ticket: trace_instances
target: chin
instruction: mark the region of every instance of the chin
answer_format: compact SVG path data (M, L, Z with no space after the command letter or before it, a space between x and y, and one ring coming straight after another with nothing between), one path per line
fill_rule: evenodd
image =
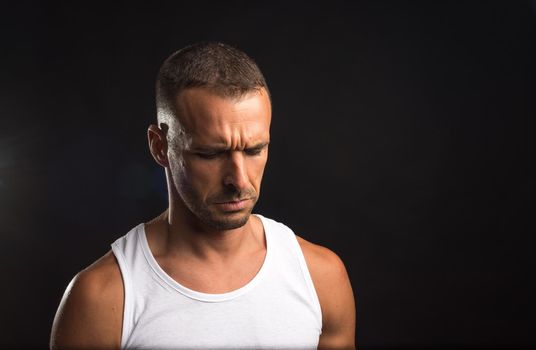
M239 228L244 226L248 221L251 214L251 210L245 212L225 213L211 216L211 218L206 218L201 220L206 224L216 229L221 230L230 230Z

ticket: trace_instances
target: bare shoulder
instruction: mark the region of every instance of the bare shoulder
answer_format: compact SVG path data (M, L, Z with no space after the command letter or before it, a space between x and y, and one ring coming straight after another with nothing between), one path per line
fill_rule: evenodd
M83 283L88 281L93 283L97 282L95 288L98 287L105 289L116 286L118 284L122 287L121 273L116 259L112 251L107 252L107 253L77 275L75 279Z
M325 247L310 242L298 236L297 238L303 253L320 302L322 313L322 333L319 343L319 349L355 349L355 325L356 321L355 308L355 302L351 284L344 263L336 253Z
M120 344L122 320L124 291L120 269L111 250L90 266L77 274L66 289L55 317L51 334L50 345L51 349L74 348L119 348Z
M304 239L302 237L296 236L302 250L311 274L314 274L322 280L326 278L341 277L346 277L346 270L344 264L337 254L325 247L315 244Z

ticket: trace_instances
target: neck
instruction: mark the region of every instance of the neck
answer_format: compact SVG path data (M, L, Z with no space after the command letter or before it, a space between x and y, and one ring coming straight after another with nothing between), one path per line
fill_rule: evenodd
M181 199L170 201L170 206L164 216L165 220L166 228L165 252L171 256L176 255L188 256L199 259L208 260L227 260L232 257L236 257L239 253L264 243L255 232L255 223L256 219L251 216L245 225L236 229L226 230L218 230L200 221L185 205Z

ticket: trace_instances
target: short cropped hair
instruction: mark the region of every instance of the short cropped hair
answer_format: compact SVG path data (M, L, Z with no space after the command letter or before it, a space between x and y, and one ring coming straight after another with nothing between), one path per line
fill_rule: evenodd
M181 91L188 88L205 87L224 97L237 98L255 90L265 89L269 96L268 88L264 77L256 63L242 51L228 45L217 42L201 42L186 47L175 52L165 60L158 73L156 84L156 97L157 117L159 122L165 121L168 115L175 115L175 104L176 98Z

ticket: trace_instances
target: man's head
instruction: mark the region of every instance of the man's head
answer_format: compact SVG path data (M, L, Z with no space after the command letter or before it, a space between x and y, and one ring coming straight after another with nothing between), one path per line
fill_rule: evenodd
M175 115L176 101L177 96L184 90L191 88L205 88L222 97L233 98L239 98L252 91L264 89L269 94L268 88L262 73L254 61L242 51L227 45L215 42L207 42L190 45L174 53L166 59L159 71L156 84L156 94L157 116L159 124L165 123Z
M269 132L271 116L271 104L265 80L256 64L243 52L220 43L203 43L193 45L176 52L166 60L160 70L157 81L157 115L159 128L155 125L150 126L148 133L151 151L157 162L166 168L171 206L175 205L177 209L187 211L204 224L216 229L225 230L237 228L245 224L260 193L260 185L268 154Z

